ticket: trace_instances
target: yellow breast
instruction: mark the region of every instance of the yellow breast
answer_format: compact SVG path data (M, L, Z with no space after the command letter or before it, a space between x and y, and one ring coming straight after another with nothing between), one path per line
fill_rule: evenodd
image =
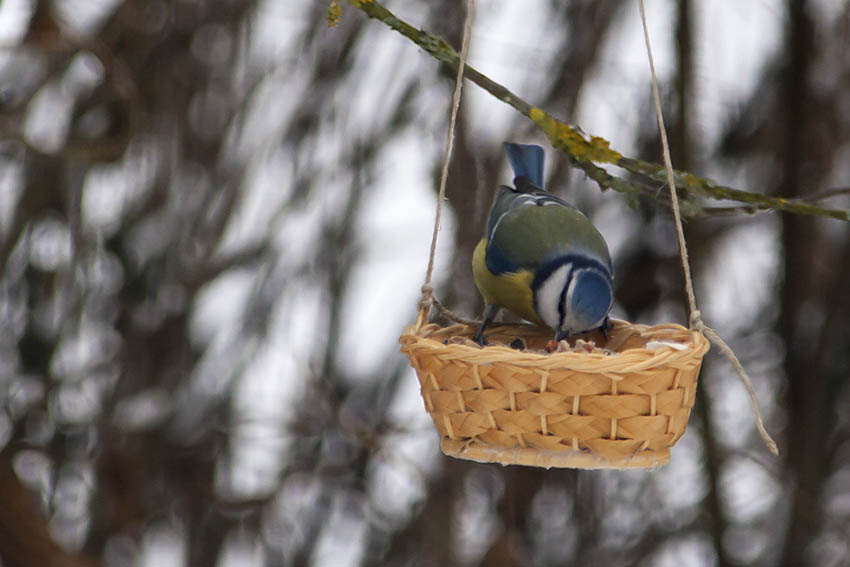
M538 325L545 326L534 310L532 289L533 273L528 270L521 270L517 272L493 275L487 267L485 259L487 239L483 238L478 244L474 252L472 261L474 280L486 303L498 305L508 309L517 315Z

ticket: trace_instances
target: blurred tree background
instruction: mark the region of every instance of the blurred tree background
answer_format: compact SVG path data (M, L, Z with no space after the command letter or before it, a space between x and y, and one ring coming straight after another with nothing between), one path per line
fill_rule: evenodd
M781 458L771 458L755 433L747 399L726 361L708 356L690 429L660 471L591 472L483 465L444 458L418 395L418 383L395 344L403 325L412 321L425 266L453 75L405 39L349 6L334 29L326 22L328 3L263 0L2 0L0 15L0 565L248 566L253 565L848 565L850 549L850 223L785 214L700 215L685 226L705 320L724 334L751 373L770 429L780 442ZM648 2L675 166L742 189L795 198L811 198L850 185L850 2L783 0L759 2ZM532 103L611 142L619 152L661 161L636 2L587 0L518 2L478 2L470 62ZM644 323L688 321L670 211L656 201L603 192L549 149L547 184L587 212L610 240L617 276L617 316ZM532 123L467 83L448 183L449 209L438 251L438 296L453 309L474 316L481 308L468 265L495 187L510 179L499 145L503 139L546 143ZM388 8L459 46L464 3L393 1ZM835 191L823 204L848 209L847 192Z

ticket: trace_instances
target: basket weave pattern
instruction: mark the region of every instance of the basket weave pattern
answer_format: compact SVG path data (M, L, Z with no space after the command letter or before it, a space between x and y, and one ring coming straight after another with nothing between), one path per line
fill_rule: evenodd
M475 329L461 324L444 328L433 324L411 326L401 337L402 348L417 373L425 406L441 436L441 448L446 454L471 460L552 467L609 468L653 467L669 460L669 449L684 433L694 401L698 373L709 342L700 334L676 325L642 326L615 321L607 344L600 335L595 342L616 354L560 353L547 354L537 353L551 336L548 331L525 325L502 325L487 333L490 343L507 342L521 336L528 347L524 352L503 346L480 347L457 343L474 334ZM678 342L688 346L682 350L667 346L651 349L645 348L648 341Z

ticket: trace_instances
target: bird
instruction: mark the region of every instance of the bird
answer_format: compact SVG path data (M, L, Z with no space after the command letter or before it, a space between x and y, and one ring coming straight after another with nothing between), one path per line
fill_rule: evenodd
M609 314L614 302L614 273L608 246L603 236L587 217L574 206L543 189L544 150L541 146L504 142L503 147L514 174L513 187L501 185L496 193L489 215L484 235L475 248L472 263L474 281L485 302L483 322L473 340L483 346L487 344L483 333L502 307L531 322L554 330L553 340L558 342L571 336L599 329L606 337L610 326Z

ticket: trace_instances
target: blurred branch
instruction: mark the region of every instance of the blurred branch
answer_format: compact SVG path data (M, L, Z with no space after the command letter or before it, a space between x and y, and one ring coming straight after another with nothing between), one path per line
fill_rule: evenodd
M712 398L708 393L705 386L697 389L697 403L695 407L696 413L702 424L700 431L703 444L703 452L705 460L705 474L708 486L707 490L702 502L703 507L706 513L706 530L711 538L719 566L731 565L732 562L723 543L723 537L729 526L723 512L721 494L721 473L723 461L720 455L719 444L715 435L715 425L712 413Z
M611 148L609 142L603 138L586 134L579 128L560 121L538 108L534 107L506 88L469 65L464 72L468 79L535 122L548 137L552 146L564 152L575 166L581 169L603 189L611 189L629 195L645 195L647 190L632 180L612 175L598 164L615 165L633 174L651 179L661 185L665 183L665 173L662 165L624 156ZM697 201L701 197L722 200L729 200L748 204L739 212L754 212L768 210L779 210L791 213L822 216L850 222L850 211L820 207L814 202L826 198L817 194L811 199L789 199L745 191L721 185L707 178L701 178L686 171L675 171L675 182L682 195L682 213L687 216L713 215L711 208L704 207ZM349 3L408 38L436 59L456 70L459 54L440 36L411 26L374 0L349 0ZM737 209L723 208L721 214L732 214ZM656 196L652 198L665 202Z

